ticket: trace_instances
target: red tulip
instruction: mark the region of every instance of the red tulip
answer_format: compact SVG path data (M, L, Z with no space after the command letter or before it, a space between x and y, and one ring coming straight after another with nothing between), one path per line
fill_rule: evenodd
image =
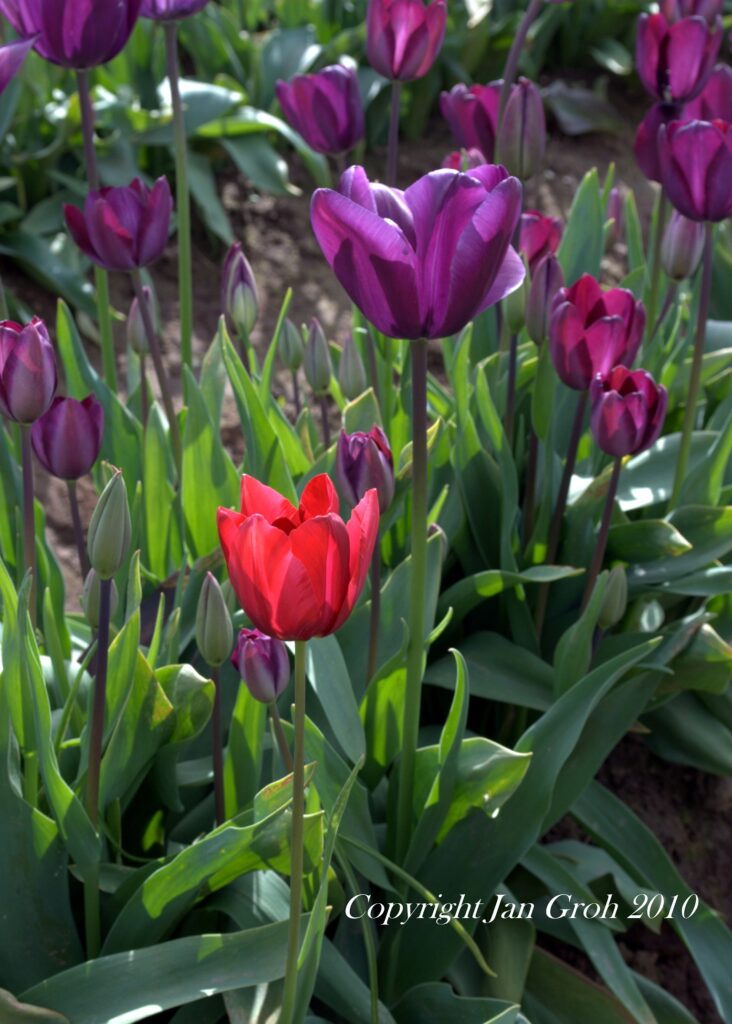
M242 607L257 629L280 640L304 640L333 633L346 621L359 597L367 575L377 536L379 517L378 495L375 489L369 490L355 508L347 525L338 513L339 503L335 488L328 475L320 474L308 483L296 508L278 492L247 475L242 477L240 513L219 507L217 520L220 540L232 585Z

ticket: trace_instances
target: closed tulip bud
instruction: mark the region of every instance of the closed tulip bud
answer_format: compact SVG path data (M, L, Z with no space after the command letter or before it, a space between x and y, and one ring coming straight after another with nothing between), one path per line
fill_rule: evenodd
M501 86L501 82L493 82L486 85L477 84L470 86L458 82L449 92L443 92L440 97L440 109L443 116L448 123L457 144L465 150L478 150L485 158L485 162L493 162L496 142L496 133Z
M231 659L232 663L254 698L263 703L269 703L277 699L286 688L290 677L290 662L285 644L280 640L269 636L257 629L241 629Z
M339 384L344 395L350 400L354 400L366 390L367 380L365 368L360 354L355 344L353 336L349 334L343 347L339 365Z
M230 247L224 262L222 277L221 306L226 317L228 329L241 337L248 338L256 322L259 311L259 301L257 285L251 266L244 253L241 243L236 242Z
M529 278L527 273L520 286L503 299L502 308L511 334L517 334L521 331L525 324L526 305L529 287Z
M623 366L616 366L607 376L597 375L592 384L591 393L591 429L596 442L603 452L616 457L636 454L650 447L658 438L662 429L667 408L668 396L665 388L656 384L652 376L644 370L632 371Z
M546 143L546 124L543 103L537 85L525 78L520 78L518 82L512 89L505 109L498 140L498 153L500 161L510 173L524 180L530 178L537 173L542 164Z
M93 630L99 627L100 608L100 578L93 568L88 573L84 584L82 598L82 608L87 621ZM113 616L118 605L118 591L114 580L112 580L110 596L110 615Z
M276 85L277 98L288 122L305 140L312 149L325 154L341 154L351 149L364 137L365 127L363 107L357 73L355 67L336 64L325 68L314 74L296 75L288 82L278 81Z
M555 298L559 290L564 287L564 276L557 257L552 253L543 258L533 272L526 307L526 327L530 338L536 345L542 345L548 336L550 319Z
M732 216L732 125L720 120L712 122L694 121L688 123L674 122L666 128L660 128L659 139L661 172L664 189L673 206L684 216L695 221L720 222Z
M0 322L0 412L10 419L23 424L33 423L43 415L51 405L57 386L57 371L55 355L44 322L36 317L24 327L12 321Z
M367 13L367 56L372 67L387 79L394 81L412 81L425 76L433 65L443 41L446 27L447 11L445 0L433 0L425 5L422 0L370 0Z
M640 15L636 38L636 65L640 79L648 92L658 100L665 102L684 103L692 99L702 91L710 75L721 46L723 31L721 18L717 18L710 24L701 17L686 17L670 24L661 13Z
M323 329L317 318L313 317L311 321L307 343L305 347L303 364L306 378L316 397L325 394L329 388L332 370L329 348Z
M303 363L304 353L304 346L302 332L290 319L285 318L279 340L279 353L285 367L295 373Z
M342 430L339 436L336 453L335 476L337 484L343 498L350 507L355 507L369 490L376 489L379 500L379 509L382 514L388 509L393 499L395 486L393 456L386 436L379 426L374 425L369 433L357 432L349 434Z
M148 340L141 309L137 297L133 297L127 317L126 326L126 333L127 341L131 349L139 355L147 354L148 348ZM153 324L157 324L157 311L151 288L145 284L142 289L145 302L150 312Z
M109 579L117 572L123 563L129 547L131 536L131 524L126 485L122 473L118 470L105 487L98 501L89 526L87 547L91 565L101 579Z
M546 255L556 253L562 239L564 227L560 218L544 215L535 210L526 210L520 217L519 251L528 262L531 273Z
M232 622L220 584L209 571L205 576L198 600L195 628L196 642L201 655L210 666L219 667L230 655L234 639Z
M616 566L610 572L598 621L599 628L603 630L610 629L622 619L627 608L628 592L627 576L625 570L622 566Z
M690 220L674 210L662 236L661 260L664 271L671 280L681 281L694 275L702 256L705 239L705 228L703 223Z
M97 459L100 451L104 425L104 413L101 404L93 395L89 395L81 402L69 397L56 397L47 412L33 424L31 436L33 448L37 458L49 473L64 480L76 480L88 473Z

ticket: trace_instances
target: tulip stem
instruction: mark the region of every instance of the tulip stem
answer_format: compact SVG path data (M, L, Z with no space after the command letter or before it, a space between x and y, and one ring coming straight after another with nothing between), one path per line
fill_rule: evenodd
M323 394L320 398L321 417L322 421L322 427L324 446L327 451L330 448L331 442L331 437L329 419L327 397Z
M397 184L398 172L399 140L400 108L402 82L394 81L391 88L391 106L388 141L386 181L387 186L393 186Z
M539 443L537 435L532 427L530 431L523 506L523 532L525 545L529 543L534 527L534 512Z
M306 682L305 675L306 641L296 640L295 645L295 695L293 797L292 814L291 855L290 909L287 956L282 1008L278 1024L292 1024L297 998L297 972L300 941L300 926L302 895L304 852L304 755Z
M177 44L177 24L175 20L164 22L167 69L172 101L175 142L177 235L178 239L180 322L181 359L184 366L192 367L193 303L193 287L191 237L191 217L187 162L187 139L184 108L181 100Z
M653 246L651 268L651 275L649 297L647 307L647 323L652 329L656 322L661 265L661 248L667 212L667 203L665 192L660 191L655 220L655 231L652 244Z
M408 624L409 632L401 766L399 776L396 861L401 862L406 854L412 829L414 775L419 731L425 622L424 598L426 581L428 493L427 434L427 341L419 340L411 343L412 369L412 502L410 603Z
M29 612L34 628L36 621L37 566L36 557L34 495L34 487L31 436L31 425L20 424L21 440L23 499L24 548L24 563L26 568L31 574L31 587L29 599Z
M182 449L179 424L173 403L168 378L164 365L156 330L149 306L144 296L139 269L131 270L131 275L133 286L141 314L151 356L160 388L164 407L168 420L175 462L179 480L181 480L182 458Z
M378 535L371 561L371 599L369 643L366 682L367 687L374 677L377 666L379 639L380 613L381 597L380 593L381 579L381 553Z
M149 413L149 404L148 385L146 373L146 358L144 353L140 353L140 390L141 412L143 431L147 428Z
M292 773L294 769L294 765L292 755L289 748L276 701L269 702L268 708L274 734L286 772Z
M521 53L530 29L543 6L544 0L530 0L529 5L520 23L512 44L504 68L503 78L499 100L499 108L496 131L496 146L497 146L504 114L512 86L517 75ZM496 156L496 162L501 158L497 149Z
M674 484L669 506L673 509L678 501L687 470L689 460L692 436L696 415L696 406L700 391L707 322L711 295L714 239L712 223L706 223L705 228L705 242L702 269L702 276L698 308L698 314L690 381L689 385Z
M297 369L292 369L292 380L293 400L295 411L295 416L296 420L299 418L301 410L300 391L298 382Z
M577 406L575 417L568 445L564 469L551 522L544 564L551 564L557 555L561 534L569 489L576 462L577 453L584 426L584 419L588 396L586 391L581 393ZM538 594L535 620L537 637L541 638L548 600L549 584L542 584Z
M107 270L95 265L94 270L96 295L104 378L109 388L116 394L117 388L117 376L110 304L109 282ZM99 190L100 182L96 157L94 137L94 114L89 85L88 70L78 70L76 74L77 86L80 108L87 179L91 190Z
M515 403L517 364L518 334L512 333L510 338L506 405L504 421L504 426L509 448L513 445L515 410Z
M69 480L67 484L68 493L74 536L78 554L80 571L83 579L85 579L90 569L79 508L77 489L77 484L75 480Z
M649 345L653 342L675 299L678 287L676 282L671 281L668 286L661 309L648 340Z
M218 666L210 666L210 673L215 689L214 703L212 713L212 751L214 780L215 814L217 827L221 825L226 821L225 809L223 739L221 703L221 689Z
M582 602L582 613L586 608L590 599L603 563L607 546L608 536L622 464L622 457L615 457L612 473L607 492L604 510L599 533L595 544L594 553L586 584Z

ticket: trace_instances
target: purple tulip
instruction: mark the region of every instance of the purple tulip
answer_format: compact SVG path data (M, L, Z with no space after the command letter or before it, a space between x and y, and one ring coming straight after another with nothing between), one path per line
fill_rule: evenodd
M335 478L343 498L351 508L355 508L369 489L375 488L378 494L380 513L385 513L393 500L395 486L393 456L387 439L380 426L374 425L368 433L360 432L349 434L342 430L339 436L336 453Z
M442 162L441 167L459 171L468 171L488 162L482 152L475 148L457 150L452 152L447 155Z
M641 81L648 92L662 102L686 102L700 93L708 80L720 49L723 33L721 19L717 19L712 27L701 17L689 17L670 24L662 14L643 15L639 18L636 42L636 64Z
M32 426L32 444L37 458L49 473L64 480L76 480L89 472L98 457L101 446L104 421L103 407L92 394L80 402L70 397L56 397L46 412Z
M694 120L712 121L719 120L732 122L732 66L721 64L715 67L702 92L684 107L682 121Z
M140 12L142 17L158 21L176 20L186 18L201 11L207 4L209 0L142 0L142 6Z
M501 84L498 80L487 85L477 85L467 86L461 83L456 85L448 92L442 92L440 99L440 111L447 121L458 145L466 149L476 148L483 153L489 162L494 156Z
M732 217L732 127L729 123L719 120L714 122L694 121L687 123L675 122L660 131L659 140L661 169L664 188L671 202L680 213L691 220L717 222Z
M656 384L652 376L644 370L631 371L623 366L617 366L606 376L599 374L593 380L591 390L591 429L597 444L605 453L617 457L636 454L650 447L658 438L662 429L666 413L668 396L665 388Z
M661 262L665 273L671 280L680 281L692 277L698 266L703 253L705 237L705 228L701 222L690 220L674 210L666 226L661 245Z
M661 127L681 118L683 107L679 104L658 103L654 105L641 122L637 130L634 143L634 151L637 163L642 172L649 181L661 182L661 170L659 158L659 132Z
M446 28L447 12L445 0L434 0L426 5L420 0L370 0L366 20L367 41L366 46L368 60L372 67L387 79L394 81L410 81L421 78L429 72L443 43Z
M546 143L546 124L543 104L540 93L536 85L525 77L521 77L511 89L506 106L498 137L498 151L501 161L511 173L524 180L533 177L539 170L543 160Z
M669 22L675 22L687 17L698 16L703 17L709 24L713 24L722 12L723 0L660 0L660 11Z
M548 255L556 252L562 239L563 231L563 222L558 218L544 215L534 210L527 210L521 216L520 227L519 250L525 256L531 271Z
M241 629L231 659L232 663L254 698L263 703L271 703L286 689L290 675L290 663L285 644L280 640L271 637L256 629Z
M167 242L172 211L172 197L167 179L161 176L150 189L137 177L128 187L104 188L88 193L83 210L67 204L64 208L67 227L79 248L94 262L110 271L128 271L146 266L161 257Z
M0 325L0 412L10 419L23 424L33 423L43 415L51 404L57 387L57 369L55 355L44 321L34 317L31 322L24 327L12 321L3 321Z
M277 81L276 94L288 122L305 140L312 149L325 154L341 154L351 149L363 138L365 129L363 109L356 70L337 63L314 74L297 75L288 82Z
M558 260L554 254L550 253L542 258L531 274L531 283L526 304L525 319L527 332L534 343L541 346L548 335L552 309L557 292L564 287L564 276Z
M33 38L14 41L0 47L0 94L2 94L21 67L34 42Z
M229 332L248 337L256 322L259 309L259 300L257 284L253 271L240 243L235 241L227 252L222 271L221 308L226 317Z
M636 301L631 291L619 288L603 291L595 278L585 273L571 288L561 288L556 296L551 317L549 335L551 355L558 375L567 386L577 391L586 391L597 374L606 374L614 365L632 365L641 343L646 319L643 304Z
M141 0L0 0L0 13L5 15L19 34L25 38L34 37L33 47L45 59L53 63L78 70L95 67L111 60L124 48L134 27L140 10Z

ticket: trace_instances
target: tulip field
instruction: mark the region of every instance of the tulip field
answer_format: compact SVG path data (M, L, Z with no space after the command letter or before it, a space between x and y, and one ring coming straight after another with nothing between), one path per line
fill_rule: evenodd
M732 1024L732 5L719 0L0 0L0 1024Z

